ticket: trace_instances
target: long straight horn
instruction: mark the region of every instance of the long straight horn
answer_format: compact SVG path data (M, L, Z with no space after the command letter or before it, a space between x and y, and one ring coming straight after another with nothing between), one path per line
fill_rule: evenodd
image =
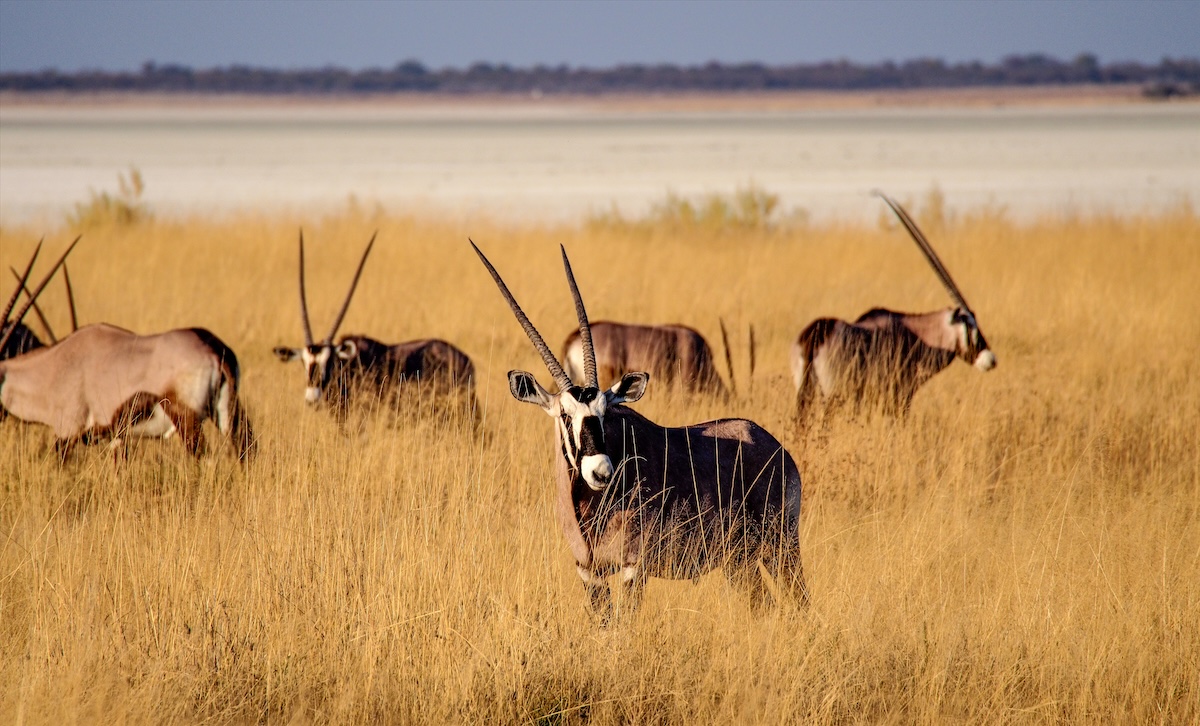
M357 269L350 288L344 301L325 340L326 344L331 343L339 328L346 313L358 283L366 261L375 241L378 231L376 230L373 234L364 252Z
M306 347L312 347L313 341L306 299L305 278L304 246L303 233L301 228L299 235L299 281L300 307Z
M58 340L39 305L35 302L33 306L33 310L39 321L47 333L52 344L56 344ZM28 290L20 275L11 265L9 268L12 274L18 281L20 291L25 290L28 295Z
M953 280L942 262L924 235L901 205L896 202L881 191L875 190L875 194L885 201L899 219L923 253L943 285L957 304L965 309L971 310L961 292Z
M753 378L756 366L756 343L753 323L751 323L748 328L749 348L749 370L747 386L748 390L752 390L753 386Z
M560 389L564 390L572 386L572 382L552 352L515 299L494 267L473 241L469 239L470 244L491 275L508 304L535 348L541 355L546 366Z
M564 246L560 244L564 267L573 299L580 328L580 334L583 351L586 387L598 388L597 368L594 347L589 323L584 305Z
M69 305L72 332L78 331L78 325L75 301L71 282L67 265L64 263L62 270L65 283L67 296Z
M13 334L16 328L16 324L20 323L39 295L82 237L78 235L63 253L43 279L30 294L30 298L12 319L13 324L0 338L0 350L6 344ZM25 276L18 288L18 294L27 281L29 270L27 269Z
M732 359L732 354L727 331L723 318L719 318L719 322L726 362L730 383L730 392L736 396L737 392Z
M19 276L19 282L17 287L4 309L4 313L0 320L0 324L7 324L11 312L22 291L25 287L29 275L41 249L44 239L40 240L31 256L23 275Z

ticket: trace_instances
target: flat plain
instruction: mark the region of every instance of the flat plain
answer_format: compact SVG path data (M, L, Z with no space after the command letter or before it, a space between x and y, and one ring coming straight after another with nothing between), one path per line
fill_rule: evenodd
M915 213L973 306L1000 364L985 375L958 361L921 390L903 422L870 416L800 431L794 425L786 350L803 325L817 316L853 317L876 305L920 312L949 302L904 232L881 213L812 219L663 213L582 215L566 220L499 219L489 214L402 211L353 201L314 210L159 214L124 225L97 215L75 225L6 219L0 226L0 267L20 264L43 234L53 250L84 233L70 267L83 323L106 321L144 332L202 324L231 344L241 359L243 394L260 437L261 455L243 469L221 448L196 463L174 442L140 442L125 463L94 446L59 467L44 428L0 423L0 721L8 723L362 722L719 723L1195 723L1200 715L1200 409L1194 340L1200 339L1200 220L1186 199L1145 211L1047 211L1014 215L1001 204L948 204L937 193L898 195ZM803 550L813 605L754 613L718 573L685 582L652 581L640 612L608 629L596 628L553 514L551 425L543 414L510 398L503 374L512 367L549 377L466 242L468 235L483 247L554 348L574 320L557 248L566 245L592 318L688 323L720 347L719 318L729 325L738 396L727 403L650 387L638 410L668 425L738 414L763 423L796 455L804 479ZM360 248L376 228L380 238L343 329L395 341L437 334L464 348L478 367L483 424L478 434L454 419L366 414L346 428L302 403L302 373L273 360L271 346L299 343L295 236L302 225L308 242L310 307L319 330L340 302ZM45 312L61 334L67 309L57 284L45 295ZM755 376L748 378L747 328L758 341Z
M1200 102L1149 103L1112 93L1076 96L1063 89L1045 98L1033 90L986 95L966 89L955 93L765 95L474 99L453 97L311 101L276 99L118 98L97 100L0 98L0 213L7 220L57 221L63 206L113 185L116 174L134 166L143 173L153 208L166 214L334 212L351 199L406 214L567 223L612 208L639 216L669 192L693 197L756 184L780 196L781 208L817 219L873 220L867 192L876 187L914 198L937 184L956 207L1003 206L1020 219L1047 212L1130 213L1161 210L1183 200L1200 198Z

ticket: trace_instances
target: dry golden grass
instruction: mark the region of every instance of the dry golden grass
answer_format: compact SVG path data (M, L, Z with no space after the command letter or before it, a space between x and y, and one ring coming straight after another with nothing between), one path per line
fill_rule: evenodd
M0 723L280 722L811 723L840 722L1195 723L1200 716L1200 385L1195 369L1200 331L1200 219L1183 208L1163 215L1126 218L1048 218L1019 226L988 210L926 224L998 354L999 368L985 376L957 362L919 393L907 422L868 419L802 435L792 430L786 348L807 320L823 315L855 316L873 305L920 311L945 305L945 295L902 231L844 225L737 233L595 224L568 228L507 227L484 221L412 219L356 208L330 218L153 219L126 229L90 229L71 263L83 322L107 321L145 332L199 324L210 328L240 353L244 398L261 437L262 455L243 472L225 451L193 463L176 443L143 442L121 468L100 448L78 452L65 469L55 465L46 430L5 422L0 432ZM665 424L729 414L749 416L779 435L798 458L804 480L803 548L813 605L755 615L718 574L693 582L652 581L641 613L609 630L596 629L551 509L551 429L543 414L508 397L503 373L517 366L548 376L466 243L468 233L488 252L539 327L556 346L573 321L556 245L566 243L593 317L693 324L716 343L720 315L736 330L735 358L745 395L745 326L753 322L760 344L753 390L732 404L687 400L652 387L638 408ZM477 438L436 420L401 426L376 417L349 436L301 402L301 373L272 359L270 346L300 341L295 282L295 228L303 222L308 236L310 303L318 336L328 324L371 229L381 236L343 330L392 340L441 335L468 351L478 365L485 434ZM0 228L0 266L22 261L43 229ZM59 287L45 298L52 320L66 320ZM58 249L69 233L56 229L49 238Z

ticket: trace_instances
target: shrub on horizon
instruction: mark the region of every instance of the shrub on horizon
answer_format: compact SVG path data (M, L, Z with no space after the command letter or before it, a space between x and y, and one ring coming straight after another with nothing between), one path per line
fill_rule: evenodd
M612 230L645 234L657 231L714 236L720 236L731 233L770 232L806 224L808 216L805 210L797 208L785 215L781 213L779 196L754 184L736 188L731 194L711 193L693 199L670 191L663 200L653 204L643 216L627 216L614 206L608 210L591 214L587 220L587 228L595 230Z
M75 204L74 211L68 214L66 220L68 225L76 230L91 229L99 227L128 227L150 219L152 215L142 198L145 186L141 172L135 167L131 167L127 175L118 173L118 192L114 194L104 191L91 190L89 200Z

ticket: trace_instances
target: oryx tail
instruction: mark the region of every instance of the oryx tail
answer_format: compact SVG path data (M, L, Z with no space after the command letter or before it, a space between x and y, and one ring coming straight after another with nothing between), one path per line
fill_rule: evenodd
M219 359L216 385L212 387L212 397L209 405L210 413L219 431L234 443L239 461L254 454L257 444L251 424L239 396L240 369L236 354L222 341L206 329L192 327L191 331L207 345Z

